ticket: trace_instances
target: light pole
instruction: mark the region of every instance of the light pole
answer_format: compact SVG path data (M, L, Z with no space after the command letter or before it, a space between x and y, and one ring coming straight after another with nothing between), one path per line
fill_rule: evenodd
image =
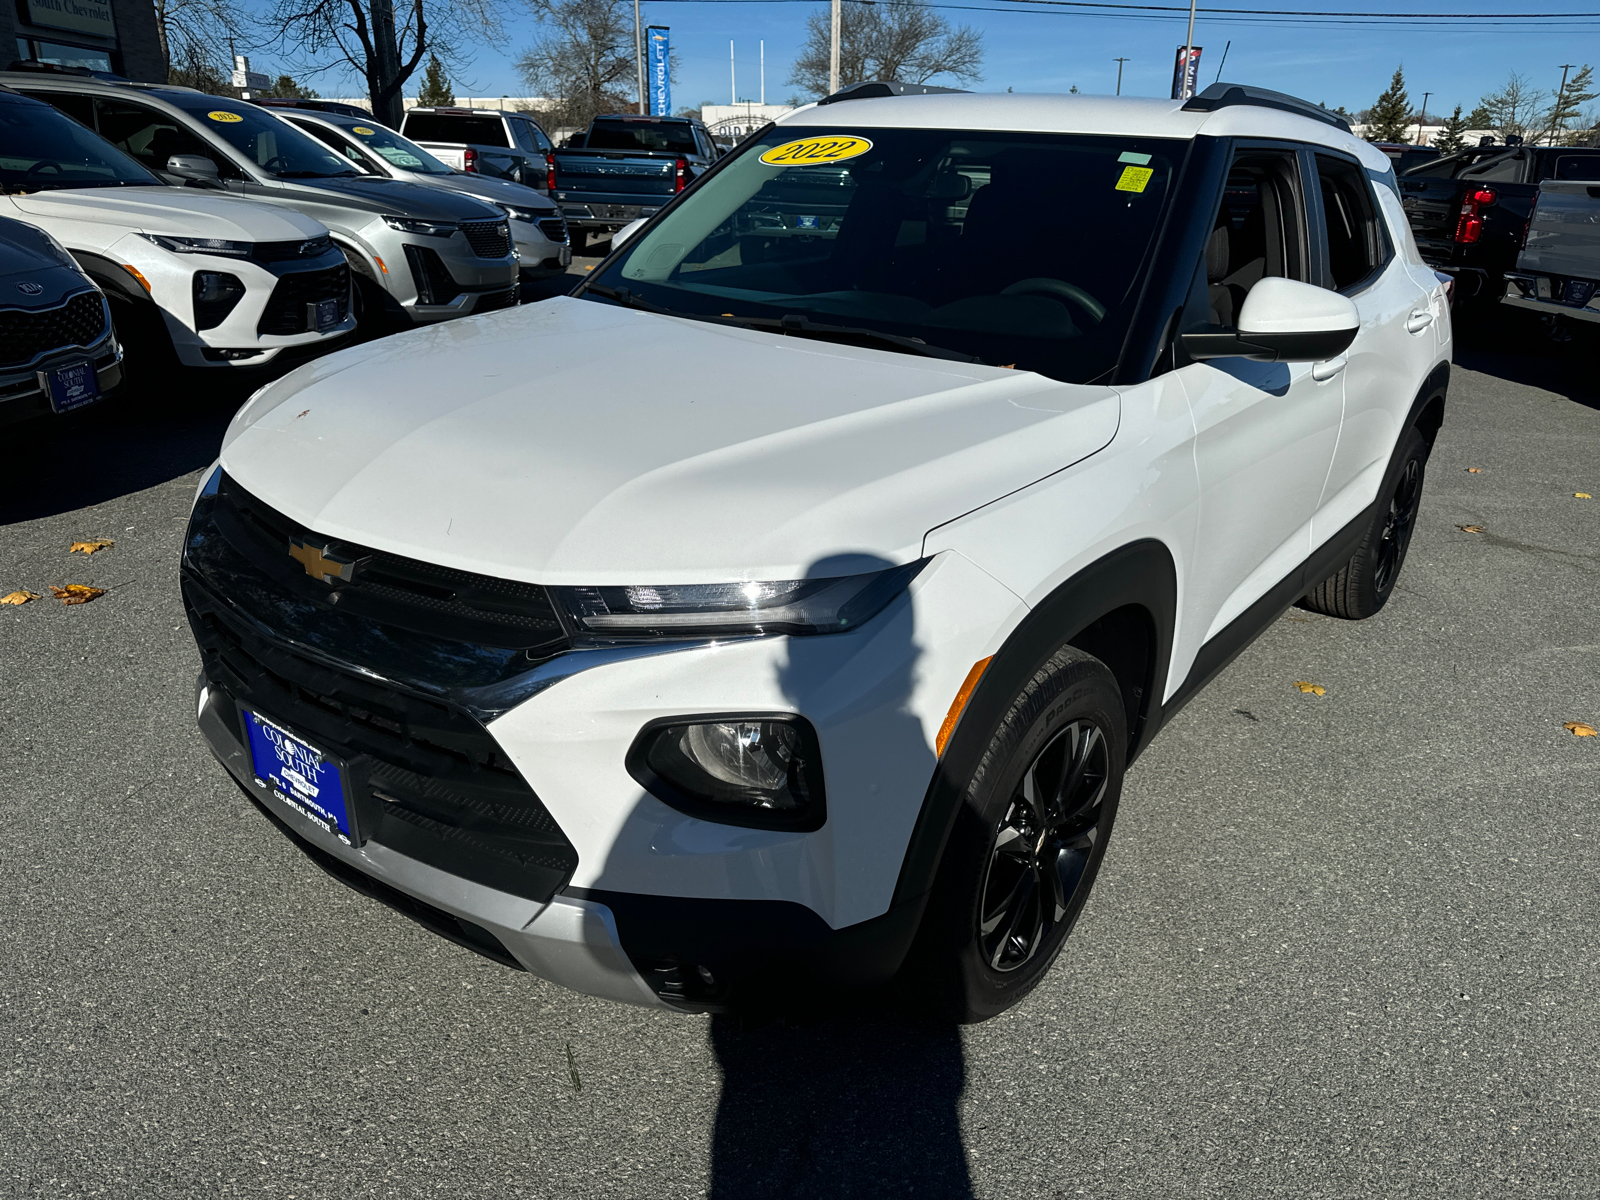
M1120 92L1123 72L1123 64L1131 59L1125 57L1119 57L1114 60L1118 63L1118 70L1116 90L1116 95L1120 96Z
M1548 135L1548 143L1554 145L1555 123L1561 116L1565 95L1565 87L1568 76L1568 72L1574 64L1561 64L1563 75L1561 84L1554 104L1551 111L1552 115L1552 123Z
M1186 39L1181 67L1180 82L1180 98L1188 99L1188 75L1192 46L1197 0L1190 0Z
M645 72L643 46L640 19L639 0L634 0L633 8L634 12L636 60L638 91L638 111L641 116L646 114Z
M841 0L831 0L831 28L829 94L837 93L840 86L840 44L841 22Z
M1418 144L1422 144L1423 132L1426 119L1426 103L1428 98L1431 97L1431 92L1425 90L1419 118L1417 140Z

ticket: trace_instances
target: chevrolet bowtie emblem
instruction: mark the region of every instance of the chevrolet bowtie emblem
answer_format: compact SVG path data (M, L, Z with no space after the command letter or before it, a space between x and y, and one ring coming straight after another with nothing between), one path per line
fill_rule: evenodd
M289 539L289 555L303 565L307 574L313 578L330 585L336 580L348 581L352 580L356 563L352 560L343 559L329 553L326 547L321 547Z

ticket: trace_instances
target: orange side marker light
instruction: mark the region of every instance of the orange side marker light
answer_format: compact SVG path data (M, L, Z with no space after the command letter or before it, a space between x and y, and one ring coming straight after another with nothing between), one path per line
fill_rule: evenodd
M941 757L961 715L970 699L987 667L992 661L993 656L989 656L975 663L966 676L938 732L936 739L936 756Z
M386 276L389 272L384 262L380 256L374 255L374 258L382 274Z
M129 272L144 289L148 293L152 293L153 290L150 282L139 270L130 264L123 264L124 269Z

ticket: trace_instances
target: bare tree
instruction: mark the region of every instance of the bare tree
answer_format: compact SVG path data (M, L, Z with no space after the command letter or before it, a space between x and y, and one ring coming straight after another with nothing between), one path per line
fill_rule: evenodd
M1518 136L1526 138L1532 131L1537 133L1546 94L1531 87L1526 77L1513 73L1508 78L1506 86L1499 92L1484 95L1468 119L1469 128L1492 129L1503 137Z
M224 57L223 48L233 42L247 47L250 39L250 20L232 0L155 0L156 27L168 82L178 82L192 87L202 82L226 88L227 80L223 68L230 71L233 64Z
M545 33L517 59L516 68L533 91L549 100L538 111L546 127L586 127L596 114L633 110L636 70L632 8L628 0L527 0Z
M303 62L302 70L308 75L349 65L364 77L375 118L397 127L403 110L402 90L426 55L433 54L448 63L461 60L465 47L475 42L492 42L501 36L502 0L404 0L403 16L397 16L393 0L276 0L267 21L279 31L275 41Z
M923 0L850 0L841 9L840 86L871 80L923 83L945 75L963 83L980 79L983 54L982 34L967 25L953 28ZM827 94L830 71L831 22L828 15L817 11L808 18L807 35L788 81L816 95Z

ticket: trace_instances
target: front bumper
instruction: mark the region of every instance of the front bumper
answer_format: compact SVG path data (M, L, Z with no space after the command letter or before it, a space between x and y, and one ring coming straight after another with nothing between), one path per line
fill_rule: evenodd
M475 255L464 234L458 232L448 237L400 236L391 253L383 255L388 265L384 283L404 314L414 324L425 324L517 304L519 296L519 261L515 251L497 259Z
M22 369L0 371L0 426L53 415L52 407L41 382L41 376L50 370L86 359L94 363L98 388L102 398L120 384L123 376L123 353L113 333L109 332L100 342L86 350L71 350L53 354Z
M538 279L561 273L571 264L571 253L567 242L551 240L535 223L513 220L510 225L519 259L520 276L524 279Z

